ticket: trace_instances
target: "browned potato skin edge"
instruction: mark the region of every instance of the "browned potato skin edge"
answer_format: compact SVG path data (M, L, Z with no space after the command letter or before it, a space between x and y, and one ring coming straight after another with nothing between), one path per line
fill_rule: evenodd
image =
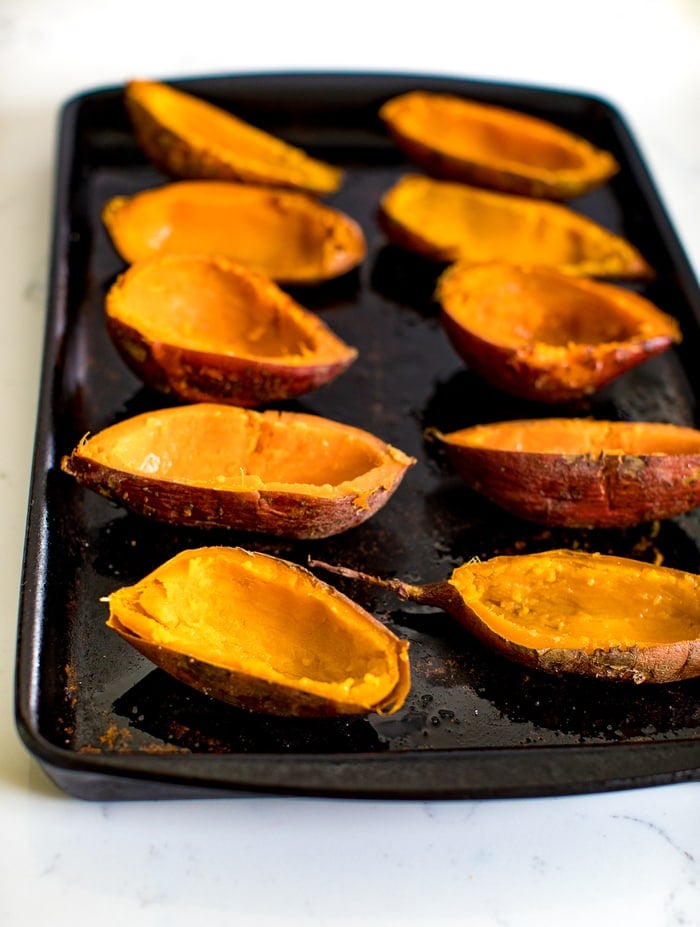
M455 350L470 367L488 382L511 395L550 404L561 403L589 396L630 370L670 348L675 340L669 335L659 335L643 340L617 344L608 350L605 346L591 346L587 356L577 352L576 364L590 366L590 380L585 386L567 383L567 366L553 363L548 367L533 366L525 353L495 345L462 328L443 308L440 313L441 323Z
M472 488L510 513L528 520L548 525L577 528L618 528L675 517L700 505L700 455L614 455L602 453L597 455L559 455L543 453L525 453L465 447L444 443L446 453L454 468Z
M403 688L403 678L391 694L375 708L329 698L325 699L302 690L212 665L185 654L181 654L142 639L117 624L107 623L121 638L154 664L181 682L205 694L235 707L270 715L306 718L325 718L368 715L374 711L388 714L392 713L392 699ZM399 649L398 658L404 673L407 669L406 644Z
M600 679L636 683L668 684L700 676L700 640L680 641L673 644L640 648L586 651L580 649L528 648L514 643L493 632L470 606L466 604L450 583L446 582L437 586L450 587L438 592L447 604L443 608L489 648L516 663L551 674L572 674Z
M501 168L493 168L488 165L452 156L435 150L389 127L389 134L396 145L419 167L429 175L445 179L503 192L535 198L567 201L584 195L605 183L610 177L595 177L577 182L558 179L551 181L527 177Z
M78 483L119 504L135 514L169 524L203 527L219 527L255 532L296 539L320 539L344 532L366 521L385 505L398 487L406 471L397 470L390 485L380 485L357 504L357 494L333 498L266 490L233 492L168 482L107 467L81 455L78 449L62 459L61 469L76 479Z
M357 351L350 349L345 357L332 364L315 364L296 365L230 357L149 340L134 328L111 316L107 316L107 328L114 343L127 366L144 382L163 393L172 394L188 402L221 402L252 408L274 401L295 398L325 385L345 371L357 357Z

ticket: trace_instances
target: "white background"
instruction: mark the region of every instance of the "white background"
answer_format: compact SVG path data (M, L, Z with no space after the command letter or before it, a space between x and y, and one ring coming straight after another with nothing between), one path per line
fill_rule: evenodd
M13 682L17 600L43 330L51 220L55 132L59 107L72 94L134 78L313 69L417 72L521 82L600 94L619 108L634 132L697 274L700 263L700 3L696 0L593 0L573 4L554 0L430 2L221 2L206 0L180 4L158 0L0 0L0 393L3 439L0 443L0 827L0 924L111 925L297 925L564 925L629 923L639 927L700 924L700 785L690 784L599 795L537 800L381 803L276 798L127 804L86 803L65 797L49 783L18 741L13 722Z

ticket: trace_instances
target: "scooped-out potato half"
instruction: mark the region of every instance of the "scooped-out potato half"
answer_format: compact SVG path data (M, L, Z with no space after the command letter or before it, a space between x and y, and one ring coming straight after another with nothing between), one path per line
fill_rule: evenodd
M82 485L144 517L171 524L228 528L294 538L320 538L337 534L364 523L388 502L415 460L367 431L319 416L287 411L258 411L225 404L195 403L136 415L84 438L62 461L61 467Z
M580 418L545 418L505 421L479 425L444 434L434 430L429 434L443 445L454 468L473 489L512 514L538 523L577 528L622 528L645 522L675 517L700 505L700 430L667 423L593 420Z
M314 390L343 373L357 357L357 351L339 339L317 315L305 309L268 278L224 257L204 255L165 255L137 262L120 275L108 292L105 305L108 330L128 366L149 386L191 402L210 401L253 407L274 401L290 399Z
M129 264L157 255L205 253L223 256L246 265L281 284L316 284L345 274L360 264L366 255L366 243L361 227L353 218L305 193L232 182L208 180L181 180L108 200L102 211L102 218L116 251Z
M125 89L125 104L132 123L137 142L152 162L163 171L176 178L230 180L296 189L319 195L334 193L342 184L343 172L340 168L310 156L303 150L249 123L223 108L168 84L156 81L134 79L127 83Z
M634 291L609 282L573 277L549 267L493 262L477 265L458 262L449 267L439 278L435 296L441 307L441 321L454 348L470 368L497 387L517 396L548 403L557 403L586 397L681 340L681 331L677 320Z
M488 648L516 663L551 674L572 674L620 682L669 684L700 676L700 577L696 574L623 557L564 549L528 554L496 556L486 560L471 560L456 568L448 579L420 586L393 579L384 579L314 560L309 563L347 577L392 589L400 599L443 609Z
M240 708L279 716L320 717L394 713L402 706L410 688L408 645L361 607L296 564L272 556L231 547L206 547L180 552L135 584L118 589L108 596L109 611L108 626L153 663L182 682L208 695Z
M383 196L380 203L380 220L387 237L394 243L436 262L482 263L496 260L553 267L571 275L608 278L646 279L654 275L651 266L631 242L564 204L483 189L465 184L414 174L404 174Z
M550 121L508 108L450 94L415 90L390 99L382 105L379 112L396 144L420 167L433 176L527 196L567 200L588 193L619 172L619 165L611 153Z

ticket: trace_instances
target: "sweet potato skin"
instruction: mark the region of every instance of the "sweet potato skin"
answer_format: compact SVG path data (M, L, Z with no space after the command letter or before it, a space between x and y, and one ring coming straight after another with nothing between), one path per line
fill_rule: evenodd
M364 522L388 501L416 460L367 431L329 419L304 413L269 410L261 412L225 404L193 403L132 416L84 438L61 461L61 470L75 478L78 483L144 517L171 524L204 527L220 527L294 538L319 538L336 534Z
M510 513L527 520L554 526L577 528L624 528L644 522L675 517L700 505L700 455L640 455L521 453L484 448L464 447L446 444L446 453L454 468L473 488Z
M330 718L348 716L361 716L369 713L368 707L351 701L320 697L296 687L288 687L230 669L217 666L142 639L131 633L126 628L112 625L121 638L154 664L181 682L209 696L238 708L268 715L303 718ZM406 646L398 654L399 661L407 663Z
M123 506L135 514L169 524L208 528L226 528L296 539L321 539L346 531L366 521L386 503L397 487L400 480L388 485L380 484L371 493L349 494L338 497L328 497L277 490L243 490L235 492L169 482L141 474L137 475L122 470L109 468L75 451L62 460L62 469L82 485Z
M252 408L275 401L295 398L325 385L345 371L356 358L357 352L351 349L332 364L289 364L209 353L145 338L142 333L112 316L107 316L107 325L110 335L127 366L143 381L161 392L174 395L187 402L219 402Z
M449 313L442 311L440 317L444 330L455 349L471 369L497 388L514 396L549 404L558 404L587 397L614 381L625 373L670 348L676 340L671 334L663 334L617 345L578 345L571 349L565 365L558 359L544 362L535 345L517 349L489 342L459 325Z
M327 383L345 370L357 358L358 352L335 335L318 314L311 313L268 278L243 265L216 255L165 255L140 261L119 275L108 291L104 302L107 331L126 364L146 385L189 402L223 402L248 407L294 398ZM261 347L261 332L268 334Z

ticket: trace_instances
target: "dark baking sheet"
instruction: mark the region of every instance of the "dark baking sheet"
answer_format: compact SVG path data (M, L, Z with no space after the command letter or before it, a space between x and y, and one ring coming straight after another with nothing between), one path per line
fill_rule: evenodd
M388 140L376 114L383 100L412 88L448 91L533 112L579 132L616 155L622 166L619 177L571 205L631 239L656 268L657 278L642 291L682 323L684 343L582 404L560 407L555 414L697 423L700 298L695 280L631 135L617 111L601 99L546 89L422 76L375 74L273 74L186 80L175 83L347 169L346 184L330 201L356 218L366 233L370 253L360 270L322 286L291 291L304 305L319 312L338 334L361 351L359 360L341 379L287 407L324 415L368 429L419 459L390 503L366 524L326 542L283 542L232 532L177 529L140 520L80 487L59 471L59 460L85 434L134 413L169 404L129 374L105 335L102 298L122 265L100 223L99 212L106 199L166 181L138 150L125 115L121 87L93 91L66 103L60 125L52 270L19 622L15 717L24 742L53 780L70 794L84 798L111 799L274 793L393 798L501 797L586 792L697 779L700 768L700 681L656 688L542 676L512 665L486 651L441 613L400 604L388 593L322 574L411 641L412 692L396 716L330 721L280 720L235 710L191 691L150 665L105 627L104 594L135 580L181 549L213 543L238 544L303 563L310 557L419 582L444 578L465 558L572 546L646 559L695 572L699 567L700 524L697 511L675 520L621 531L551 531L504 514L462 485L423 434L430 425L446 430L498 419L553 414L551 409L506 397L482 383L455 356L440 328L431 295L439 268L387 243L376 223L378 198L410 164Z

